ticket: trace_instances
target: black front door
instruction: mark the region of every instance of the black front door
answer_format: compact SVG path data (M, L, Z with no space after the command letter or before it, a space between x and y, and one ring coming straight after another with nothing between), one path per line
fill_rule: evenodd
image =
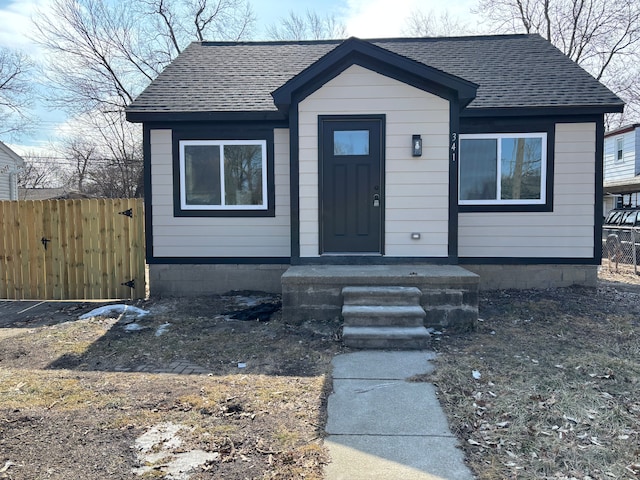
M364 254L377 255L382 254L382 232L384 205L383 186L383 149L384 117L320 117L320 254L329 254L360 255Z

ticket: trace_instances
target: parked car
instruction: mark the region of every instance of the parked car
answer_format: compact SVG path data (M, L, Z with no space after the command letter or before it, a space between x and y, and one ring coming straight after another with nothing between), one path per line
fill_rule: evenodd
M640 207L634 208L619 208L611 210L604 221L602 230L603 256L610 260L628 263L633 263L634 254L636 259L636 263L640 263Z

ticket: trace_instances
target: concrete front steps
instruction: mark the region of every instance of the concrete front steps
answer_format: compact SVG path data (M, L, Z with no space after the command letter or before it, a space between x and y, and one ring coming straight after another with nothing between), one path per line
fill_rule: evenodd
M430 336L424 325L426 313L420 304L422 292L417 287L389 286L349 286L342 289L343 304L342 315L344 322L342 339L345 345L356 348L379 349L421 349L427 346Z
M401 323L397 325L399 314L390 315L390 309L381 309L387 313L370 315L376 307L405 306L416 306L415 301L397 304L393 294L386 295L377 290L375 301L365 297L361 300L343 299L343 290L348 287L413 287L413 299L419 294L418 304L426 314L423 318L424 327L439 330L446 329L449 333L473 330L478 320L478 292L479 276L457 265L424 265L401 264L397 265L298 265L290 267L282 276L282 317L289 324L299 325L305 322L317 322L335 324L342 323L344 305L366 307L370 309L347 309L347 339L351 334L351 328L360 328L361 345L367 345L366 338L383 334L382 328L391 328L385 331L392 337L391 343L402 344L404 339L408 345L419 342L413 340L424 332L420 325ZM404 327L403 337L395 327ZM385 326L383 319L389 317L389 325ZM399 346L396 348L417 348L413 346ZM412 321L417 323L417 315ZM370 345L378 341L372 339Z

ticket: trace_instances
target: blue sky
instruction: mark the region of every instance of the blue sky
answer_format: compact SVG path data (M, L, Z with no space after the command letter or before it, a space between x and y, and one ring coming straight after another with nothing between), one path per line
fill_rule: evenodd
M440 0L250 0L258 21L258 28L254 40L264 40L264 28L293 11L303 15L308 9L321 14L333 14L346 25L348 35L363 38L395 37L403 35L407 16L416 9L428 12L440 13L447 9L453 15L468 21L473 0L459 0L448 5ZM20 49L36 57L42 54L29 38L33 33L31 18L39 8L45 8L51 0L0 0L0 45ZM39 106L37 112L43 124L33 136L20 139L20 143L11 145L19 153L23 153L30 148L45 144L68 119L63 112L49 111Z

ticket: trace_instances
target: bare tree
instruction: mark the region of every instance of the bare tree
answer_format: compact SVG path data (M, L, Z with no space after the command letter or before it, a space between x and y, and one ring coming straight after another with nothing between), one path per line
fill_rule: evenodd
M267 37L273 40L311 40L334 39L341 39L347 37L346 26L342 23L338 21L335 15L328 15L322 16L308 9L304 15L299 15L292 11L289 13L288 17L281 18L278 23L272 24L266 28L266 33Z
M146 33L149 38L156 38L156 51L151 54L157 58L164 58L167 63L183 50L190 41L220 40L235 41L246 39L252 35L256 20L249 3L244 0L140 0L142 7L139 11L141 15L151 19L145 26Z
M71 167L67 174L66 182L67 186L84 193L87 192L90 170L95 162L97 156L96 151L96 146L83 137L78 136L76 137L69 137L64 140L58 148L58 152Z
M35 39L49 54L46 59L45 72L50 94L48 100L55 106L84 119L84 127L93 123L94 132L84 139L81 145L84 150L93 145L99 154L88 157L87 161L100 167L100 174L92 174L99 169L87 166L86 178L82 172L75 172L81 189L90 188L84 182L93 175L92 185L101 184L104 192L107 185L111 185L108 196L120 196L132 194L142 195L142 155L139 147L141 136L140 127L125 124L124 109L191 41L204 39L219 40L238 40L250 36L255 20L247 0L122 0L115 2L107 0L52 0L47 11L39 14L35 21L38 35ZM82 157L71 149L65 155L81 162Z
M0 46L0 135L14 135L26 131L30 123L27 112L32 100L31 74L33 69L33 63L25 54Z
M25 164L18 172L18 189L52 188L60 185L59 170L55 160L49 156L38 154L33 152L29 152L23 156ZM20 199L25 199L25 193L20 193Z
M98 164L92 169L91 176L94 184L102 196L113 198L141 197L144 193L143 188L144 183L143 178L142 144L139 128L135 125L129 124L117 114L113 114L100 118L92 117L92 130L96 132L94 141L104 161Z
M125 122L120 113L103 114L95 113L84 115L75 119L73 132L64 138L58 143L56 151L61 163L66 166L65 185L80 192L108 198L126 198L142 196L143 178L142 145L138 126Z
M403 33L412 37L434 37L445 36L468 35L472 34L470 26L446 11L438 15L432 11L415 10L406 19Z
M633 93L637 81L640 62L640 3L636 0L479 0L476 12L482 14L496 31L504 33L538 33L549 41L593 75L596 79L600 80L626 100L633 103L630 111L637 111L640 97Z
M213 39L239 39L249 34L254 21L253 15L245 0L126 0L115 2L104 0L52 0L49 11L40 13L35 20L38 35L35 39L49 54L46 69L49 86L55 89L50 99L54 104L75 114L99 109L104 112L121 111L192 40Z

